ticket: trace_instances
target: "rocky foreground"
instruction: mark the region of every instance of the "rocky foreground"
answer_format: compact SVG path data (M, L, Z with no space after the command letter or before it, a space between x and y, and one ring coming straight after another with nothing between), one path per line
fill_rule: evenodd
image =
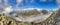
M0 25L60 25L60 9L58 10L53 12L51 16L45 20L46 21L36 23L32 22L27 22L17 21L14 19L10 17L5 16L4 14L0 14Z

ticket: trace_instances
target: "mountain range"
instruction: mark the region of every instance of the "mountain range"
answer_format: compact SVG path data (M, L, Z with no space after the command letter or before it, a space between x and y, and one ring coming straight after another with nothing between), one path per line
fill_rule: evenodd
M60 24L60 9L59 9L55 11L50 12L52 11L48 11L48 13L47 14L43 14L41 15L37 13L37 15L33 15L35 14L29 16L25 18L24 16L19 14L20 13L23 11L26 11L28 13L29 15L29 13L30 12L32 12L32 10L29 10L28 9L29 12L28 12L27 11L28 10L25 10L23 10L17 14L15 10L12 14L8 13L7 16L4 12L4 14L0 14L0 19L1 23L0 21L1 24L0 25L4 25L2 24L7 25L22 25L20 24L25 25L60 25L59 22ZM17 16L13 14L16 13L17 15ZM43 11L41 10L39 11L37 12L39 12ZM44 12L46 11L44 10L43 10ZM36 11L37 11L38 10L36 10ZM17 12L18 12L18 11L17 10ZM8 17L8 15L9 15L9 16ZM31 16L32 16L32 17L31 18ZM4 22L3 23L3 21L4 21ZM12 22L13 22L13 23L12 24ZM35 10L34 8L33 11L34 9Z

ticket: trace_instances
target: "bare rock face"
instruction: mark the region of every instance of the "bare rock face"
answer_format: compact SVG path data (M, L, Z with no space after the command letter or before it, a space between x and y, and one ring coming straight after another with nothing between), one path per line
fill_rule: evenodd
M21 16L25 18L26 18L36 15L40 14L42 13L37 10L37 9L34 9L30 10L23 10L19 12L14 12L16 11L9 13L11 16L13 15L17 17Z
M42 14L48 14L50 12L47 10L41 10Z
M40 14L40 12L36 9L32 9L34 10L24 10L19 14L22 14L22 16L28 16Z

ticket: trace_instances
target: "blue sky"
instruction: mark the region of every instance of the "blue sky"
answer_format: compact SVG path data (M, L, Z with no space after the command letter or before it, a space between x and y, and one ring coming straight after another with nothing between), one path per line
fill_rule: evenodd
M49 2L48 0L44 2L37 0L33 1L35 2L25 4L24 8L25 7L30 7L41 8L51 9L56 8L58 7L56 1L54 0Z
M19 6L20 9L29 8L37 8L48 9L54 9L58 8L58 6L56 0L8 0L8 5L12 6L15 10L16 6L18 8ZM4 4L4 0L2 0L3 2Z

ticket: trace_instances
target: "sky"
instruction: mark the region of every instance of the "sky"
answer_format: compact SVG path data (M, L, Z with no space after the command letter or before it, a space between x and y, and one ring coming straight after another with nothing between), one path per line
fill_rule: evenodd
M54 9L58 7L57 2L56 4L56 0L24 0L21 2L20 3L21 0L20 1L18 0L17 1L15 0L9 0L10 5L14 7L16 7L16 4L19 5L17 6L22 9L23 8L38 8L49 9ZM18 4L16 3L19 2L18 3Z
M57 5L56 0L21 0L19 1L19 0L16 1L16 0L9 0L9 2L11 6L16 7L16 3L18 5L18 7L22 9L22 8L43 8L43 9L55 9L55 8L58 8L58 5ZM22 2L21 1L22 1ZM18 2L18 3L17 2Z
M49 9L47 10L52 9L60 8L60 0L0 0L0 11L2 7L3 9L7 7L11 7L10 6L14 9L19 9L32 8L37 8L41 9L39 8L45 9Z

